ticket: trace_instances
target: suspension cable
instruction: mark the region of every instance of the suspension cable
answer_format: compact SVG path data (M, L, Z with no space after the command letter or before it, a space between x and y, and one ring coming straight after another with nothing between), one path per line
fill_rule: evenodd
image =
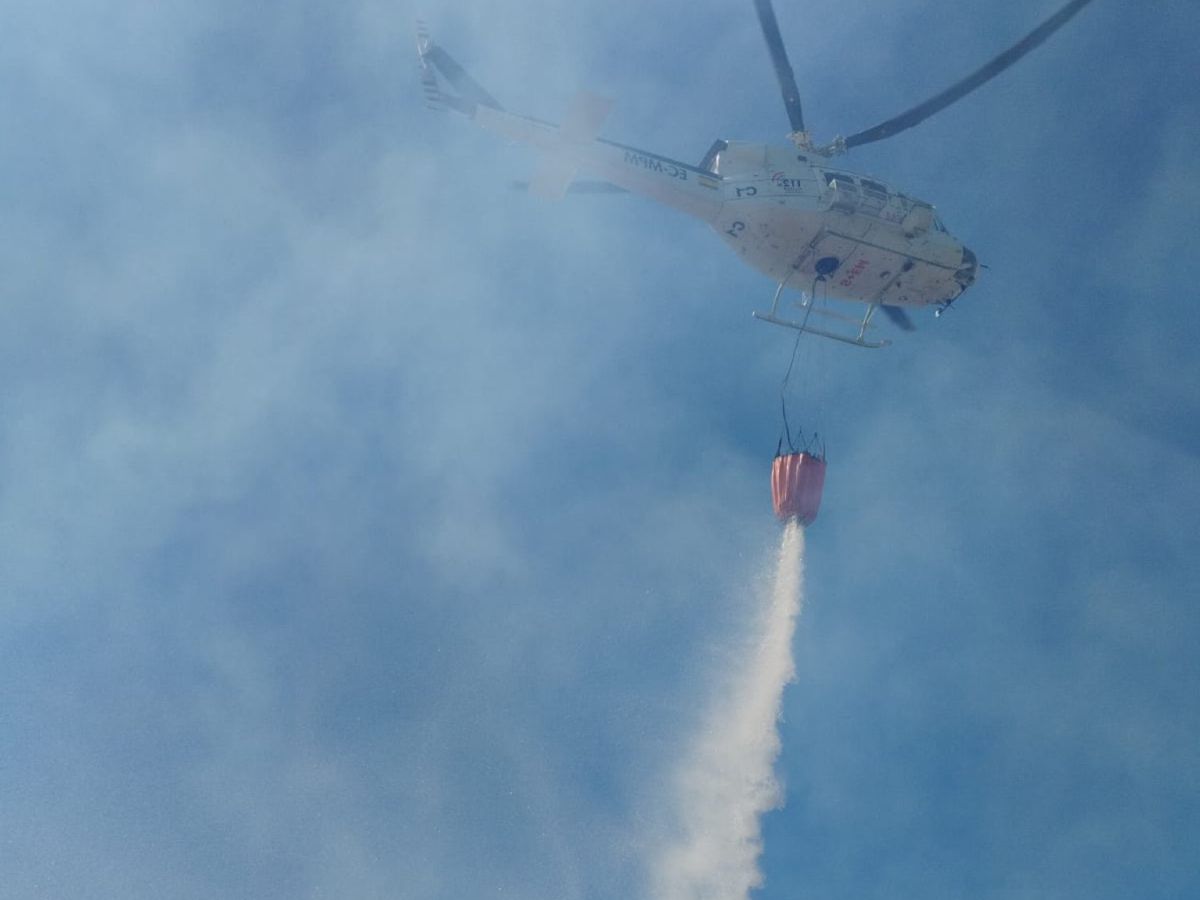
M796 447L791 435L786 406L786 393L797 357L801 338L816 300L816 288L818 283L825 281L824 276L818 276L813 282L806 307L805 314L798 330L787 369L780 386L780 397L783 428L777 447L777 455L780 455L783 440L786 435L789 449L793 453L797 452ZM803 440L803 430L798 434Z

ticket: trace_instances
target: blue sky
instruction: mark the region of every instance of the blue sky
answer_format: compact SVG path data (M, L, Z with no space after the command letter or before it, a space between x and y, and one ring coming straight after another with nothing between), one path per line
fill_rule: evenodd
M773 290L697 223L631 197L579 197L554 205L508 191L534 160L452 116L423 109L411 24L422 13L442 43L509 108L554 120L581 87L616 99L605 137L693 161L718 137L781 141L787 125L750 3L488 3L105 4L11 4L0 60L3 328L0 502L0 882L13 897L644 897L653 848L672 830L666 786L755 610L755 591L780 539L766 489L790 336L749 318ZM1194 238L1200 227L1196 7L1176 0L1146 10L1099 0L1014 71L912 132L854 153L847 163L927 199L991 269L949 314L875 354L831 345L804 347L796 415L827 437L829 471L821 517L807 535L807 595L781 727L787 806L765 817L764 897L1179 897L1198 893L1193 836L1200 830L1200 545L1200 367ZM777 4L810 123L820 137L863 128L942 88L1048 15L1056 3L812 2Z

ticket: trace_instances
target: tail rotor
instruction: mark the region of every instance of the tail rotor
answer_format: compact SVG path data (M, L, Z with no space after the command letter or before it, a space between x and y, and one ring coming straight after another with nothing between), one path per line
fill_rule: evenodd
M417 20L416 28L418 57L420 65L420 77L427 109L438 111L445 111L446 107L442 93L439 86L437 76L432 63L428 57L433 45L430 33L426 24L423 20Z

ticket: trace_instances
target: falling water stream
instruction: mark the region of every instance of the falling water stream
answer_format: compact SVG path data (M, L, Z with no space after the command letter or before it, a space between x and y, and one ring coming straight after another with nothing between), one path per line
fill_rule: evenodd
M663 900L743 900L763 881L757 862L762 851L761 816L782 803L782 791L773 769L781 747L777 726L784 687L795 676L791 642L802 605L804 530L794 518L785 525L774 574L744 657L713 702L694 741L676 774L680 831L676 840L660 853L653 864L654 896Z

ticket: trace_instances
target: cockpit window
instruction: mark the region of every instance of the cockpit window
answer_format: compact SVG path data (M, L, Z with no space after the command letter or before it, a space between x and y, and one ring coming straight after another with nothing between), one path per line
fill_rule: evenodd
M935 229L936 230L943 233L948 233L948 231L944 224L939 217L935 213L933 221Z
M827 170L823 172L827 185L831 185L836 181L853 185L854 181L853 177L847 174L830 171Z
M888 192L885 186L877 182L863 178L860 182L864 190L870 192L886 196Z

